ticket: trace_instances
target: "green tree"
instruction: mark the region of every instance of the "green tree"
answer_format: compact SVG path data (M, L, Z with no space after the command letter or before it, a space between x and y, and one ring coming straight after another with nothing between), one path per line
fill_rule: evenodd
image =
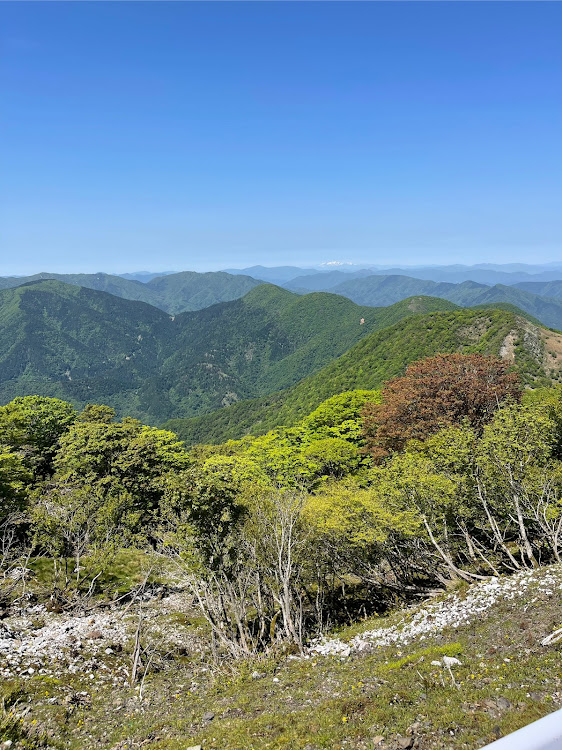
M47 477L53 472L53 461L61 438L75 421L77 416L76 412L71 404L58 399L37 396L17 397L7 405L0 407L0 443L8 446L22 456L26 464L33 472L36 477Z
M336 478L341 478L347 474L352 473L359 467L361 456L357 447L346 440L336 437L332 437L313 441L303 449L303 456L319 466L318 473L322 476L326 475Z
M61 439L59 451L54 462L57 480L77 487L85 486L118 493L124 491L133 496L136 509L143 511L142 521L148 521L156 512L165 488L165 476L170 472L180 472L190 465L191 461L182 444L173 433L144 425L136 420L126 418L120 422L94 421L77 421Z
M24 506L28 487L32 479L31 473L20 456L6 447L0 446L0 524L4 522L11 513L21 511Z
M342 438L357 445L362 444L362 411L366 404L379 404L381 400L380 391L357 390L345 392L334 396L325 401L299 424L312 439L327 438Z
M514 518L523 559L533 566L538 566L533 541L533 519L528 507L533 504L533 479L538 471L543 471L552 465L552 457L557 445L556 424L547 412L534 406L508 405L499 410L490 424L485 427L478 451L478 462L482 477L482 487L488 498L488 509L503 522Z

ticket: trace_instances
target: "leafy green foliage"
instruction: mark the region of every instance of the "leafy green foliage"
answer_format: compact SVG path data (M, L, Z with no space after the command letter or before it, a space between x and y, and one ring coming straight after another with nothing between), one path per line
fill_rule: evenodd
M72 405L58 399L35 396L17 397L9 404L0 407L0 445L8 446L10 450L15 451L24 459L26 466L40 476L45 476L52 472L52 464L54 456L59 447L59 441L76 419L77 415Z
M26 467L22 458L8 449L0 446L0 526L10 514L21 509L25 500L27 486L29 485L32 476L30 471Z
M135 508L146 515L157 508L164 488L162 477L167 473L181 471L190 464L181 444L173 433L145 426L136 420L126 418L119 423L77 421L61 439L59 452L54 463L56 471L55 479L65 485L78 486L86 485L98 488L104 492L118 494L125 492L133 496Z

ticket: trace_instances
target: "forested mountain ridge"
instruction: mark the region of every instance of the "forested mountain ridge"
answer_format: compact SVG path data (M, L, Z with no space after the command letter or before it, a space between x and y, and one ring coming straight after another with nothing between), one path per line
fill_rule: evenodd
M254 400L239 403L214 413L191 419L172 419L165 425L188 443L219 442L249 434L260 434L276 426L293 424L330 396L349 390L378 388L390 378L402 373L410 362L439 353L453 352L494 354L513 363L527 384L540 385L560 378L562 362L562 335L545 329L509 311L497 309L462 310L414 315L380 331L372 333L340 357L287 390Z
M125 299L145 302L173 315L183 312L200 310L218 303L239 299L255 287L270 282L269 276L281 275L279 284L290 291L302 294L321 291L342 295L359 305L374 307L387 306L412 296L430 296L445 299L458 305L467 307L500 303L514 305L549 327L562 329L562 281L524 282L514 285L498 284L492 286L469 280L457 283L412 277L402 274L386 274L364 268L354 272L337 270L318 272L304 270L300 276L286 281L285 277L301 270L293 267L274 269L255 267L256 278L239 273L217 272L200 273L188 271L157 276L146 282L103 273L93 274L58 274L42 273L27 277L0 277L0 289L10 288L34 281L53 279L66 283L109 293Z
M464 307L469 307L492 303L507 303L512 304L536 318L544 325L562 330L562 300L540 295L527 290L528 284L513 286L498 284L492 287L473 281L465 281L459 284L426 280L400 275L371 275L361 278L354 278L330 287L331 292L344 295L358 304L378 306L391 304L413 295L428 295L445 299ZM550 289L555 293L558 288L556 282L552 282L548 285L540 285L540 289Z
M341 296L322 293L300 296L271 285L259 285L243 298L173 317L143 302L125 300L103 292L46 280L0 291L0 402L6 402L17 396L34 394L64 398L80 406L90 402L105 402L125 414L153 423L180 416L186 417L208 412L242 399L251 398L287 388L339 356L365 336L420 310L450 309L452 304L441 300L416 299L381 309L361 307Z
M104 395L114 400L119 409L131 409L132 413L139 413L139 407L135 408L135 401L142 403L141 387L164 358L174 325L166 313L145 303L126 300L107 293L47 280L0 291L0 400L3 404L16 396L35 394L65 398L79 404L102 399Z
M233 275L223 272L200 273L188 271L154 277L145 283L137 280L104 273L90 274L69 274L41 273L26 277L0 277L0 289L12 288L32 282L52 279L68 284L106 292L125 299L145 302L172 314L188 311L198 310L211 305L241 297L253 288L263 282L246 275Z

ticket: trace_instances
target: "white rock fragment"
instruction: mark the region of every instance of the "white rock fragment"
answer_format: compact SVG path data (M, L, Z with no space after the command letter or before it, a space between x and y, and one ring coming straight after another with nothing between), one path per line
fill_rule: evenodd
M457 665L461 665L461 662L456 658L455 657L443 656L442 658L442 662L444 666L450 668L453 666Z

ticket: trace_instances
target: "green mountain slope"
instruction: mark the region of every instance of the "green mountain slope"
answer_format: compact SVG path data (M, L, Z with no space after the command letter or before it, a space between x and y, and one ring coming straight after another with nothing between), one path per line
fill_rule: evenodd
M0 401L5 402L18 395L37 394L66 398L78 403L108 399L121 410L137 413L138 390L163 358L172 327L171 319L165 313L144 303L125 300L109 294L49 280L0 291Z
M245 275L232 275L222 272L201 273L191 272L184 272L155 277L146 283L135 280L104 273L90 274L61 274L41 273L27 277L0 277L0 289L12 288L31 282L52 279L68 284L106 292L125 299L145 302L172 314L188 311L198 310L214 304L239 298L262 282Z
M550 363L545 353L545 345L547 334L549 349L562 344L562 335L554 334L534 325L511 312L502 310L460 310L452 312L438 312L427 315L415 315L369 335L347 352L315 374L308 377L289 389L263 398L241 403L205 416L188 420L171 420L166 424L189 443L202 442L218 442L248 434L258 434L280 425L290 425L306 415L328 397L344 391L356 389L377 389L388 379L403 372L410 362L441 352L480 352L499 355L514 362L527 382L540 383L547 376L559 377L560 365Z
M239 300L177 317L177 350L165 363L162 369L163 385L177 413L187 416L229 405L239 400L267 394L290 386L342 354L364 337L420 310L452 309L449 302L425 298L401 302L396 306L385 308L359 307L342 296L320 293L300 296L271 285L261 285Z
M56 396L70 400L79 406L91 401L109 403L121 412L155 424L175 416L188 417L211 411L232 403L287 388L344 353L365 336L421 309L449 309L452 304L441 300L410 300L381 310L359 307L345 297L322 293L300 296L270 285L258 285L244 298L173 316L142 302L130 301L102 292L48 280L0 291L0 401L5 402L19 395L34 394Z
M467 281L457 284L446 282L438 282L397 275L381 276L373 275L362 278L346 281L333 287L331 292L345 296L359 304L368 305L387 305L415 294L422 295L429 295L446 299L464 307L502 303L513 305L539 320L546 326L562 330L562 299L544 297L514 286L498 284L491 287L472 281ZM556 282L550 282L554 291Z

